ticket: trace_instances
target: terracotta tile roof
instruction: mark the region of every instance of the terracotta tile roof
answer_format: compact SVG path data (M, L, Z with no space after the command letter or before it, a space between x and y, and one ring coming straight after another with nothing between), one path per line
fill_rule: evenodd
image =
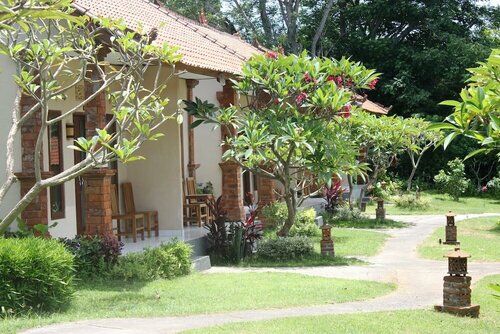
M391 110L391 106L387 108L382 105L369 100L367 98L360 95L356 95L356 101L359 106L364 110L374 114L385 115Z
M221 72L235 74L241 73L242 63L255 54L262 53L262 51L237 37L200 24L177 14L148 0L74 0L73 4L78 10L95 17L105 17L113 19L123 19L129 29L136 30L140 24L145 32L149 32L153 28L158 29L158 36L154 43L161 44L166 43L180 47L179 51L183 56L181 63L189 66Z

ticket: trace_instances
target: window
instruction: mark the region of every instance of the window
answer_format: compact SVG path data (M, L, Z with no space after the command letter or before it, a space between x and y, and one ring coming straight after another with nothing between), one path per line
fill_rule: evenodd
M64 170L63 162L62 141L63 139L61 122L58 122L49 126L48 133L49 171L56 175ZM65 218L64 186L64 183L56 186L50 187L50 200L51 220ZM61 113L57 111L49 111L49 120L59 116Z

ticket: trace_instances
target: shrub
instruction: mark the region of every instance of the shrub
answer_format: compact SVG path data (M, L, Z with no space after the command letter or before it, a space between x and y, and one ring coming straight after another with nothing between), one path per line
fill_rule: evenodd
M363 214L358 208L353 208L351 209L347 206L341 206L343 207L339 207L337 211L333 217L334 220L342 220L347 221L358 220L368 218L368 216Z
M295 222L292 226L289 232L289 236L293 237L294 236L303 236L312 237L317 236L321 234L321 232L315 222L316 213L314 208L307 209L298 211L296 217Z
M325 202L326 200L325 209L326 211L331 213L335 212L337 208L342 202L342 194L344 190L342 187L342 181L338 180L330 185L331 186L326 185L323 187L323 191Z
M275 226L273 227L279 226L283 224L287 217L288 211L285 202L274 202L262 208L262 214L266 220L266 226Z
M14 238L8 239L0 238L0 308L9 313L22 313L32 311L52 311L64 308L68 303L74 291L73 286L74 271L73 264L73 257L58 241L32 237L19 239Z
M400 196L397 196L393 198L393 200L397 208L398 207L413 210L421 209L425 209L428 208L430 203L428 199L424 198L421 197L417 199L418 198L414 195L404 195Z
M192 247L186 243L175 240L162 244L158 247L154 248L148 248L139 253L131 253L120 257L118 263L111 272L111 277L116 279L127 280L140 280L169 279L189 274L191 269L191 262L190 258L192 253Z
M287 260L301 258L312 255L314 250L312 241L310 238L301 236L297 236L293 237L282 237L275 239L269 239L259 242L257 250L257 256L263 259L274 260Z
M460 197L467 189L468 185L468 181L465 177L464 166L463 162L457 158L456 159L449 161L447 165L447 170L440 170L438 174L433 178L438 188L443 192L450 195L454 201L458 201Z
M499 175L493 178L488 182L486 186L486 190L487 194L494 197L495 198L500 198L500 172Z
M74 256L75 268L78 276L83 278L88 277L106 275L118 261L118 257L121 255L121 251L123 244L111 236L99 237L101 236L77 236L73 239L63 238L59 239Z

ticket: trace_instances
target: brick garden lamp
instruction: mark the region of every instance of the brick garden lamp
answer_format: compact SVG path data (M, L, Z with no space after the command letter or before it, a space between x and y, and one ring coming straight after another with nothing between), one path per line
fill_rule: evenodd
M471 291L470 287L471 281L471 277L467 275L467 259L470 255L460 250L460 248L454 248L456 249L443 256L448 258L448 272L449 276L444 276L443 293L443 305L435 306L435 310L449 313L461 316L479 317L480 305L471 305Z
M456 215L450 211L446 214L446 223L445 232L446 240L443 244L449 244L456 245L460 243L457 240L457 228L455 224L455 217Z
M320 243L321 245L321 254L323 255L327 255L334 256L334 247L333 240L331 237L331 228L333 227L328 224L324 224L321 228L322 234L322 239Z

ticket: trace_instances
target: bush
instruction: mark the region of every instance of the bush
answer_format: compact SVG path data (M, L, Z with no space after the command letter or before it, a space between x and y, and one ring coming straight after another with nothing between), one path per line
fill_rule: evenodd
M121 249L123 248L123 244L111 236L102 237L98 236L77 236L73 239L62 238L58 240L64 244L67 249L74 255L75 268L78 276L82 278L105 275L111 271L118 261L118 258L121 254Z
M191 246L183 242L174 240L155 248L148 248L139 253L131 253L120 257L118 263L111 272L111 277L116 279L125 280L140 280L169 279L189 274L191 269L191 261L190 259L192 252Z
M289 236L293 237L294 236L302 236L311 237L318 236L322 233L315 222L316 213L314 208L307 209L298 211L296 217L295 222L291 228L289 232Z
M257 250L257 256L263 259L274 260L286 260L302 258L313 254L314 251L312 239L302 236L296 236L294 237L283 237L275 239L269 239L259 242Z
M465 178L464 165L460 159L456 158L456 159L449 161L447 165L447 170L440 170L438 174L433 178L439 190L445 193L450 195L454 201L458 201L461 195L467 190L469 181Z
M398 196L393 198L393 200L397 208L398 207L413 210L421 209L425 209L428 208L430 203L428 199L424 198L421 197L417 199L418 198L414 195L401 195L403 196Z
M32 311L52 311L64 308L68 303L74 291L73 284L74 273L73 262L73 256L56 240L29 237L20 239L13 238L9 239L0 238L0 307L4 312L17 314Z
M342 206L344 207L339 207L337 211L333 217L334 220L339 220L350 221L363 219L368 218L368 216L363 214L358 208L353 208L352 210L347 206Z
M493 178L487 183L486 188L486 193L489 195L494 197L495 198L500 198L500 172L499 175Z
M262 214L266 221L266 226L274 227L279 226L283 224L287 217L288 211L285 202L274 202L262 208Z

